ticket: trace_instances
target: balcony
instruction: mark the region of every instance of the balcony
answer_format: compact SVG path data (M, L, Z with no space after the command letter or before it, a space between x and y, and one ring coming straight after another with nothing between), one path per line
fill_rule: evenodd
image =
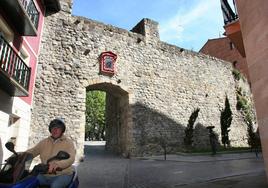
M236 9L235 1L231 1L233 2L233 6L230 5L228 1L229 0L221 0L221 4L222 14L223 12L225 34L232 42L235 46L236 48L243 57L245 57L245 52L242 35L241 31L240 26L238 15Z
M18 55L16 52L0 34L0 85L1 89L5 91L11 96L28 96L28 91L30 78L31 70L25 63Z
M33 0L0 0L0 6L7 17L7 18L14 26L18 32L21 36L35 36L37 35L37 31L39 18L39 13L35 5Z

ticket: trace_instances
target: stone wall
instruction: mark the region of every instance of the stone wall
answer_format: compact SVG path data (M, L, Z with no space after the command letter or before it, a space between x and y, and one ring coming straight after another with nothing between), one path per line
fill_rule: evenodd
M65 119L67 126L67 134L72 137L76 144L78 157L83 155L85 113L85 99L87 90L102 90L107 92L107 147L126 155L144 155L163 151L160 141L167 142L169 152L183 150L184 130L191 114L196 108L200 108L199 116L196 121L195 128L194 146L205 148L209 147L207 126L214 125L220 140L220 113L224 106L226 95L231 103L231 109L233 113L233 119L230 132L231 146L247 146L247 128L240 114L236 109L235 82L232 73L231 65L217 59L198 53L186 50L160 41L157 29L157 23L146 18L138 26L144 29L133 29L133 32L107 25L81 17L73 16L66 10L46 18L42 40L42 46L39 58L32 119L32 129L31 144L36 143L42 138L48 135L47 126L50 120L55 117L61 117ZM116 74L111 77L99 74L99 57L101 53L107 51L111 51L119 56L116 63ZM144 35L136 32L141 31Z

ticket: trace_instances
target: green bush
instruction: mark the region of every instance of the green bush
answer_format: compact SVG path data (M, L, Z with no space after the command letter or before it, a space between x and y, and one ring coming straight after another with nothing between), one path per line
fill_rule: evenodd
M233 69L232 73L235 79L235 80L239 81L242 77L242 76L239 70L235 69Z
M237 95L237 105L236 106L237 110L247 111L247 110L249 107L249 103L246 97L242 96L238 94Z
M254 113L253 111L253 107L249 100L243 95L242 88L237 88L236 92L237 98L237 102L236 106L237 110L240 110L243 116L243 118L247 126L248 142L249 146L254 147L257 145L258 141L255 133L253 127L255 119Z

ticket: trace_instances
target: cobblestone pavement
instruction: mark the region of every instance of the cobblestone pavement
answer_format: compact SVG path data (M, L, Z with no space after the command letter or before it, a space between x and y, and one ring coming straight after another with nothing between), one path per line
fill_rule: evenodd
M85 160L80 164L78 168L80 184L79 188L200 188L204 187L209 188L261 188L268 187L264 171L264 166L262 158L256 158L254 153L228 154L221 154L214 156L194 155L168 155L165 161L163 156L157 156L142 158L137 158L127 159L105 151L103 146L97 146L87 145L85 148Z

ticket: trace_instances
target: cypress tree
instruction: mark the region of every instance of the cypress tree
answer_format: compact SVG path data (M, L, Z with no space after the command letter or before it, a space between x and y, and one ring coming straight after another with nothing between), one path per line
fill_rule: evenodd
M225 106L224 110L221 111L220 124L221 122L221 129L222 143L226 149L226 145L230 146L229 133L232 120L232 112L231 110L229 101L227 96L226 95L225 102Z

